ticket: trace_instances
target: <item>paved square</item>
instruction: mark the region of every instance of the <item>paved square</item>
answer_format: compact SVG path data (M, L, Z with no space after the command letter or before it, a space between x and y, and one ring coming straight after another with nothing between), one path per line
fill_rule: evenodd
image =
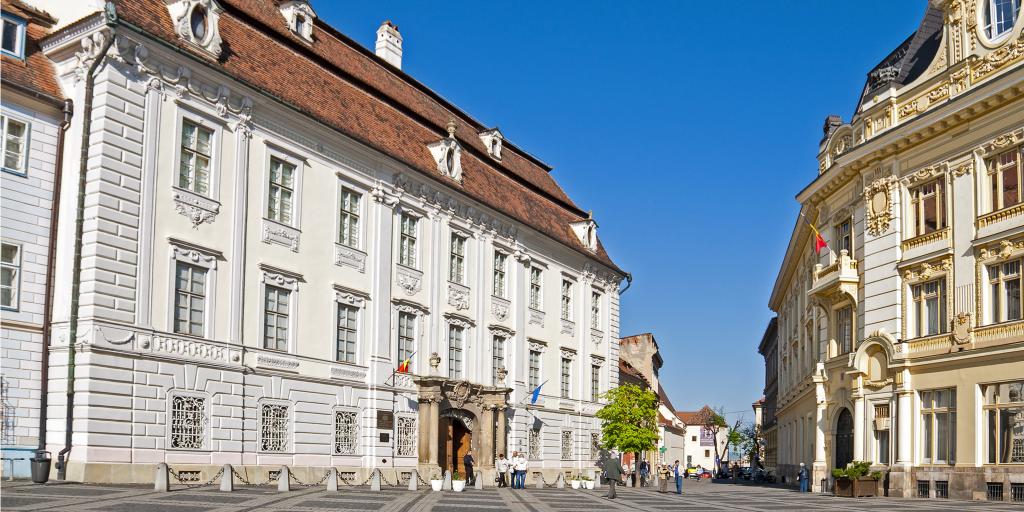
M220 493L216 487L189 488L179 487L168 493L157 493L150 487L121 485L109 486L57 483L40 486L23 481L4 482L0 491L0 509L7 511L54 510L58 511L161 512L235 512L281 510L308 512L339 511L420 512L581 512L626 511L662 512L678 510L699 511L739 510L744 511L778 511L782 510L825 511L895 510L902 511L938 510L1002 511L1021 510L1021 503L1006 503L880 498L849 499L813 494L801 494L787 488L721 483L686 483L683 495L661 494L651 489L621 489L617 500L608 500L603 497L606 489L591 491L552 488L519 490L503 489L468 490L462 493L421 491L413 492L397 488L387 488L380 492L373 492L367 487L344 487L338 492L328 492L322 487L300 489L285 493L278 492L275 487L242 487L232 493Z

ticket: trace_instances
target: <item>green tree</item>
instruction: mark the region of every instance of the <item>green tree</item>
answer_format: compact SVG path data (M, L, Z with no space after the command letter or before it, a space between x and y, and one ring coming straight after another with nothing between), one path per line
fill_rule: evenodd
M653 392L633 384L627 384L609 390L601 396L609 402L597 412L596 416L602 420L602 446L607 449L618 449L621 453L630 452L638 453L654 449L659 439L657 419L658 396Z
M719 434L723 429L728 429L724 414L724 408L720 408L716 411L705 405L697 414L697 424L712 437L715 456L716 471L721 469L721 457L718 444Z

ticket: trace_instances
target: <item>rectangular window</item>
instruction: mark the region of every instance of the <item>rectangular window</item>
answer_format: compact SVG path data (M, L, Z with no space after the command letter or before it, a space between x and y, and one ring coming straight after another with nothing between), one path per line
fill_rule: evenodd
M341 455L351 455L356 454L359 442L358 424L358 413L353 411L335 411L335 432L334 453Z
M268 196L268 218L284 224L291 225L293 217L293 201L296 166L278 158L271 157Z
M948 388L921 392L922 450L922 459L925 464L954 464L956 459L956 388Z
M398 321L398 361L404 361L412 355L415 346L416 326L417 315L406 312L399 312Z
M360 214L361 194L347 188L342 188L341 197L339 231L339 243L345 246L358 249L360 241Z
M260 409L260 451L269 452L284 452L288 450L289 428L289 407L283 404L269 403L263 403Z
M3 243L0 247L0 306L11 309L18 309L20 302L20 284L22 255L21 250L21 246L7 243Z
M995 323L1018 320L1022 319L1021 282L1021 259L988 266L991 305L989 312L991 322Z
M987 464L1024 464L1024 380L982 386L985 428L987 432Z
M501 385L502 380L498 374L498 370L505 368L505 357L504 352L505 338L502 336L494 335L492 342L492 383L495 387Z
M890 430L878 430L876 434L877 456L876 460L878 464L889 464L889 444Z
M450 261L449 278L452 282L460 284L465 284L465 268L466 246L467 238L456 234L452 234L450 248Z
M26 24L24 21L4 15L2 19L2 37L0 37L0 47L3 53L8 54L18 59L24 58L24 44Z
M1021 152L1023 148L1017 148L1002 153L991 159L987 163L990 188L992 211L1008 208L1021 202L1020 189L1022 178Z
M914 188L910 190L911 202L910 219L912 223L911 236L921 236L944 228L946 224L944 184L940 179Z
M400 231L399 263L411 268L415 268L417 263L417 235L418 219L407 214L402 214L400 218Z
M26 143L28 136L28 124L5 116L0 116L0 124L2 124L3 138L3 165L4 169L15 172L19 174L26 174L27 170L27 155L28 147ZM6 36L6 29L7 21L5 18L4 23Z
M601 295L596 292L592 292L591 303L591 329L600 330L601 321L600 317Z
M836 248L837 251L846 250L848 255L852 257L853 253L852 248L852 221L847 219L835 226Z
M592 401L598 401L600 396L600 365L592 365L591 372L591 397Z
M912 286L913 316L916 336L926 336L938 334L946 331L947 320L945 278L938 279Z
M210 170L212 155L213 130L199 125L187 119L183 119L182 124L178 187L205 196L209 194L210 176Z
M535 267L531 267L530 272L530 282L529 307L536 310L541 310L542 286L542 270Z
M567 358L561 358L561 398L569 398L571 386L571 360Z
M853 329L853 313L852 306L846 306L836 311L836 340L838 344L839 354L846 354L852 351Z
M506 298L506 268L507 256L506 254L496 251L494 253L494 266L493 270L494 274L493 279L493 294L498 297Z
M206 333L204 329L207 269L184 263L178 262L176 266L174 322L174 332L196 336L202 336Z
M573 432L570 430L563 430L561 434L561 460L572 460L573 456Z
M172 397L170 428L170 448L199 450L204 448L206 421L206 400L202 397L183 395L177 395Z
M564 320L571 320L572 314L572 299L573 283L568 280L563 280L561 288L561 318Z
M463 375L463 352L464 328L456 325L449 325L449 379L461 379Z
M265 312L264 348L273 350L288 351L288 346L290 307L290 290L265 284Z
M540 361L541 355L539 351L532 350L529 351L528 386L531 392L540 385Z
M356 359L357 323L358 309L349 305L338 304L337 309L337 361L342 362L354 363Z

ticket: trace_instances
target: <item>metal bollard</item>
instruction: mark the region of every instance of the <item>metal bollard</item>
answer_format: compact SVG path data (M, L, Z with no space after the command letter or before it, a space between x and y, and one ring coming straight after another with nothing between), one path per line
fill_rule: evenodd
M227 492L233 492L233 467L229 464L224 464L220 481L220 491Z
M371 491L381 491L381 474L380 469L374 469L371 478Z
M559 472L556 478L556 483L555 481L556 488L560 489L564 489L565 487L564 474L560 472Z
M338 491L338 484L339 486L338 478L338 474L336 468L332 467L329 470L330 474L327 480L327 491Z
M544 487L544 478L543 473L536 472L534 473L536 484L536 488L539 489L543 489Z
M412 469L410 472L408 487L408 490L413 491L418 491L418 479L419 477L417 469Z
M278 492L285 492L290 491L290 469L286 466L282 466L278 478Z
M165 463L159 463L156 468L155 481L155 491L162 492L169 492L169 466Z

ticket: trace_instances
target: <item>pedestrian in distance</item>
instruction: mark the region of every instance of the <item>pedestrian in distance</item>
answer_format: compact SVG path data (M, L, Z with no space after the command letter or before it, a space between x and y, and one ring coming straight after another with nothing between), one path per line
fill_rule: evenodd
M802 461L799 465L798 475L799 489L801 493L809 492L809 473L805 465Z
M527 459L522 452L518 454L515 465L515 479L517 483L517 489L525 489L525 480L528 467Z
M683 472L685 471L680 465L679 460L675 460L673 468L673 474L675 481L677 495L682 495L683 479Z
M509 461L506 459L504 454L499 454L496 464L496 470L497 474L496 481L499 488L507 487L507 483L506 479L509 468Z
M608 485L608 492L606 496L607 499L616 499L616 484L620 485L623 483L622 476L623 476L622 467L615 458L609 458L605 463L604 469L606 478Z
M671 472L667 464L660 464L658 468L659 480L659 493L665 493L667 492L669 477L670 479Z
M644 460L640 462L639 473L640 471L640 487L646 487L649 474L650 468L648 461Z
M467 485L471 486L475 485L475 478L474 465L475 461L472 454L472 450L469 450L463 458L464 469L466 472L466 477Z
M635 462L632 462L629 467L629 474L631 483L631 487L637 487L637 466Z

